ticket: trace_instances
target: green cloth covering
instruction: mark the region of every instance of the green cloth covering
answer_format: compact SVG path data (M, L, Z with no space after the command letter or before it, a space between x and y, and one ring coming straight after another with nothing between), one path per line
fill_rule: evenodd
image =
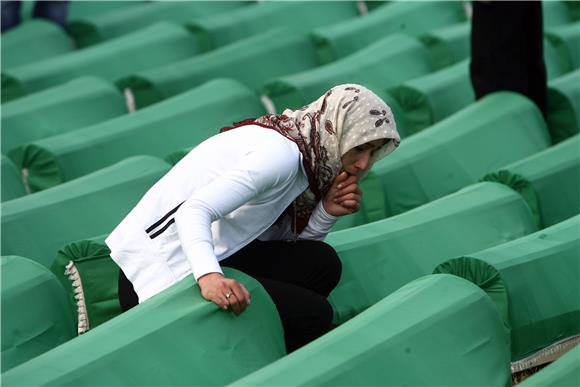
M465 280L450 275L429 275L411 282L351 320L303 348L252 374L233 383L238 386L490 386L506 387L510 385L509 352L501 320L494 306L485 293Z
M88 15L76 18L69 18L69 30L78 47L84 47L126 34L160 21L168 21L181 24L193 18L205 18L212 15L229 11L248 3L240 1L196 1L192 2L182 1L168 1L166 2L146 3L144 2L136 6L123 8L113 13L109 12L96 16Z
M84 77L66 83L22 98L2 105L1 129L1 151L13 159L17 165L21 165L22 149L15 149L20 146L36 140L71 131L115 117L123 115L127 111L123 97L116 88L109 83L94 77Z
M61 27L54 23L41 19L35 19L23 23L16 28L10 30L2 34L2 43L1 47L2 59L2 69L8 69L54 57L73 51L74 47L67 34Z
M500 310L507 311L507 322L511 329L511 343L512 361L519 360L558 341L580 333L580 299L577 295L580 281L580 215L528 236L482 251L468 254L446 261L435 269L434 273L449 273L468 279L490 294Z
M119 161L132 155L147 154L162 157L172 151L197 144L219 132L220 128L240 120L264 114L264 110L257 96L241 84L231 80L218 79L140 111L72 132L38 141L25 146L23 165L29 169L28 183L33 191L38 191L81 176Z
M407 80L430 73L431 67L425 47L419 43L417 39L408 36L396 34L381 40L341 60L312 69L291 75L280 77L265 84L263 91L273 102L278 112L286 108L298 108L318 98L329 89L338 84L345 83L358 83L369 88L379 95L388 88L399 84Z
M435 267L449 257L480 250L524 236L537 230L529 209L521 196L507 187L497 183L486 182L472 185L445 197L398 216L341 231L330 233L325 241L335 248L343 264L343 270L340 282L329 298L335 312L335 321L341 323L353 317L410 281L432 272Z
M457 64L422 77L412 79L390 90L391 95L397 100L404 113L407 132L412 135L442 120L475 102L475 96L469 74L469 61L466 60Z
M542 12L543 22L544 28L558 26L570 23L574 21L573 15L572 15L571 10L567 5L568 1L542 1Z
M544 50L544 60L546 68L547 74L547 80L550 81L562 76L568 72L563 66L565 66L561 62L557 49L551 44L547 38L544 38L543 44Z
M545 36L557 51L560 63L562 68L565 73L572 71L580 67L580 21L562 26L552 28L545 30Z
M549 146L549 138L543 117L535 105L528 99L518 94L509 92L497 92L489 95L457 113L423 131L404 140L396 151L373 166L372 171L381 181L385 200L384 211L387 216L399 214L454 192L458 189L478 181L484 174L498 170L506 165L545 149ZM335 229L341 229L341 222L349 222L347 215L339 220ZM363 195L362 204L367 199Z
M240 317L219 309L216 305L203 299L191 276L142 304L75 339L4 374L3 386L46 386L50 385L67 386L142 386L146 385L173 386L181 385L194 386L224 385L240 378L282 357L285 353L282 327L275 306L266 292L254 279L227 268L224 274L241 282L251 294L251 305Z
M23 183L21 174L19 170L10 159L3 155L1 155L0 172L1 184L1 200L2 202L14 199L26 195L26 191Z
M308 32L317 27L331 24L359 16L356 2L348 1L266 1L245 7L220 15L216 15L203 20L196 19L187 24L188 28L197 36L199 45L206 51L214 49L253 35L263 33L271 29L279 27L287 27L297 32Z
M72 309L77 311L75 322L79 328L79 333L92 329L120 314L121 310L118 298L118 288L119 268L110 257L110 250L104 242L106 235L92 240L83 240L71 243L62 248L56 255L55 261L51 264L51 269L68 293L68 299ZM69 278L70 269L67 276L67 266L72 260L74 264L80 280L80 286L73 286L73 280ZM78 315L81 314L86 317L84 329L80 330ZM79 304L75 296L82 288L83 302Z
M93 18L108 13L116 13L123 9L140 5L147 0L116 0L112 1L92 0L74 0L69 1L68 10L68 20L72 20L80 18ZM21 12L21 18L24 20L31 19L35 1L29 0L24 0L22 5Z
M150 187L170 169L169 165L160 159L149 156L138 156L118 163L112 166L46 191L37 193L2 203L1 209L2 243L2 255L22 255L34 260L47 267L51 265L58 250L69 243L80 239L111 232Z
M435 69L441 69L470 57L470 42L471 26L469 22L458 24L434 30L422 35L420 39L427 47L430 55L432 64Z
M316 29L313 33L313 38L318 50L322 62L327 63L347 56L382 39L391 34L400 33L416 36L436 28L461 22L467 19L461 2L448 1L444 2L422 1L424 2L396 2L380 8L362 17L356 18Z
M541 226L545 227L553 225L580 213L580 134L574 137L533 155L502 168L502 171L485 176L483 180L497 181L510 186L524 196L533 195L537 197L535 201L528 201L531 208L535 207Z
M577 345L559 359L520 383L519 386L524 387L576 387L580 385L580 345Z
M548 103L547 122L551 135L553 143L557 143L566 139L580 132L580 69L549 82L548 87Z
M275 77L306 70L317 66L316 54L313 46L306 34L293 32L287 28L280 28L255 35L196 57L157 68L134 74L118 81L119 89L130 88L134 95L138 107L146 106L166 98L186 91L214 78L225 77L235 79L252 89L257 90L265 81Z
M175 151L171 153L165 157L164 158L165 161L174 166L175 165L184 157L190 152L192 148L188 148L190 147Z
M2 373L43 353L75 337L72 312L66 300L66 295L63 288L51 272L46 268L37 263L25 258L17 256L2 256L0 260L1 274L1 295L2 315L1 334L2 342L1 355Z
M9 92L15 87L19 86L28 92L35 92L82 76L91 75L97 76L109 81L113 81L129 73L155 67L187 58L197 54L199 50L192 35L186 31L183 27L164 22L156 24L130 34L106 42L102 44L21 67L7 70L2 72L15 79L16 85L2 84L3 93L7 87Z
M12 77L2 73L1 76L1 101L3 104L7 102L21 97L27 94L26 93L19 81Z

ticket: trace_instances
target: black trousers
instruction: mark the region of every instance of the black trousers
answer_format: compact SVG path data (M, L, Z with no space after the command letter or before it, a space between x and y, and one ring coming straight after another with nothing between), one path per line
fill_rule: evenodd
M332 327L333 310L326 298L338 283L342 269L341 263L334 249L326 243L318 241L300 240L295 242L279 241L256 241L219 263L223 266L234 268L254 277L267 291L277 308L284 329L287 352L292 352L329 331ZM138 299L131 284L120 270L119 285L119 298L122 310L127 310L138 304Z

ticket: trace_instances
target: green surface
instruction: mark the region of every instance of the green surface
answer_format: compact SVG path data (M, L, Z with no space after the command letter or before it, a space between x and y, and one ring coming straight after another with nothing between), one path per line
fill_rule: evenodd
M115 12L108 12L98 16L88 15L81 17L69 17L69 27L71 35L79 47L84 47L117 37L148 26L159 21L167 21L182 24L193 18L202 19L212 15L227 12L250 2L240 1L166 1L162 2L144 2L136 6L120 9Z
M145 154L163 157L169 153L187 146L193 146L218 133L220 128L233 122L264 114L264 110L257 96L241 84L231 80L220 79L209 82L197 88L137 112L69 133L37 141L25 147L23 164L29 169L28 181L32 190L41 190L76 178L134 155Z
M270 1L258 3L220 15L209 17L204 20L193 20L187 24L189 29L195 34L201 47L207 51L253 35L262 33L277 27L287 27L297 32L308 32L317 27L331 24L357 17L359 13L356 2L350 1Z
M421 278L406 285L356 317L305 347L252 374L232 384L240 386L452 386L509 386L509 351L500 318L492 303L481 290L464 280L449 275L432 275Z
M15 78L2 73L1 76L1 102L4 103L21 97L27 94L19 81Z
M470 45L471 25L469 22L465 22L434 30L420 36L420 40L425 44L429 51L434 68L441 69L470 57Z
M548 85L548 101L547 122L551 135L553 143L557 143L566 139L580 132L580 69L551 81Z
M191 276L186 278L176 285L127 312L75 339L4 374L3 385L8 386L52 385L65 386L105 386L182 385L195 386L224 385L250 373L285 355L282 327L274 305L264 289L254 280L238 272L226 269L226 275L243 283L252 295L252 302L248 309L238 317L203 299Z
M580 345L576 345L575 347L553 363L541 370L522 382L519 386L524 387L576 387L580 385Z
M407 132L411 134L416 133L453 114L475 102L475 96L469 74L469 61L467 60L442 70L420 77L412 79L390 90L392 94L403 110L405 118Z
M49 89L7 103L2 106L1 131L1 151L13 159L17 164L21 166L22 149L15 149L26 143L71 131L115 117L123 115L127 111L123 96L109 83L94 77L83 77Z
M547 74L547 80L550 81L562 76L566 74L568 71L565 67L565 65L561 62L559 54L557 49L551 44L547 38L544 38L543 44L544 52L544 60L546 68Z
M398 33L415 36L439 27L451 25L466 20L462 2L424 1L422 2L394 2L385 7L381 7L364 16L316 29L313 34L313 38L318 50L322 62L327 63L347 56L382 39L391 34Z
M34 260L47 267L51 265L58 250L69 243L80 239L111 232L151 186L170 169L169 165L161 160L150 156L139 156L122 161L112 166L46 191L37 193L3 203L1 207L2 245L1 255L22 255Z
M12 77L17 84L13 85L2 83L2 88L11 92L14 88L19 86L29 93L38 91L82 76L93 75L109 81L113 81L129 73L155 67L190 57L199 52L193 36L180 26L165 22L153 25L135 32L86 49L80 50L18 68L3 70L3 74Z
M561 66L564 72L572 71L580 67L580 21L562 26L547 29L544 34L548 40L553 46L558 54Z
M255 35L196 57L154 69L136 73L124 78L118 82L119 88L123 89L129 87L135 96L137 106L141 107L157 102L162 99L184 92L214 78L227 77L234 79L253 89L258 89L263 83L271 78L312 68L318 65L314 48L306 34L293 32L287 28L279 28L261 34Z
M464 255L443 263L435 269L435 273L449 273L468 279L489 293L511 328L511 344L512 360L519 360L530 354L568 337L580 334L580 298L577 297L580 280L580 215L533 234L483 251Z
M535 105L525 97L511 92L500 92L491 94L466 108L425 130L402 141L401 146L393 153L373 166L372 171L382 187L383 204L379 208L384 217L399 214L446 195L475 182L487 173L496 171L509 164L547 148L549 144L549 138L543 117ZM355 216L345 216L336 223L335 230L366 223L369 216L366 212L366 197L363 196L360 212Z
M524 196L532 196L528 201L530 208L534 209L538 218L538 224L544 227L553 225L580 213L580 134L570 139L536 154L504 167L498 172L486 175L483 180L495 181L503 183L514 189Z
M285 108L298 108L313 101L335 85L343 83L358 83L369 88L381 96L387 88L397 85L409 79L430 73L432 69L424 46L419 43L417 39L403 35L393 35L377 42L347 57L332 63L321 66L317 68L278 78L265 84L263 91L273 102L277 111L281 112Z
M2 59L2 70L9 69L50 58L74 51L73 44L64 30L59 26L54 23L41 19L33 19L22 24L2 34L2 43L1 47Z
M335 321L341 323L353 317L410 281L432 272L435 267L449 257L476 251L521 237L537 230L525 201L514 191L500 184L486 182L469 186L460 191L401 215L346 230L330 233L326 241L336 249L343 264L343 272L339 285L331 294L330 299L335 311Z
M570 8L567 3L570 3L570 1L542 1L542 6L543 20L544 28L558 26L570 23L574 21L573 15Z
M10 159L3 155L1 155L0 169L1 189L1 200L2 202L17 198L26 195L26 191L24 187L20 170L18 169Z
M1 287L2 321L1 328L2 346L2 373L43 353L71 339L75 336L72 311L67 302L65 291L51 272L46 268L26 258L15 256L2 256L0 260L1 278Z

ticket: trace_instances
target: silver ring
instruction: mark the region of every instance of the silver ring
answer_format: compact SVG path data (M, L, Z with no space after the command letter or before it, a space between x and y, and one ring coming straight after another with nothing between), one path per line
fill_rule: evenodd
M225 295L226 299L229 299L231 297L232 293L231 292L227 292Z

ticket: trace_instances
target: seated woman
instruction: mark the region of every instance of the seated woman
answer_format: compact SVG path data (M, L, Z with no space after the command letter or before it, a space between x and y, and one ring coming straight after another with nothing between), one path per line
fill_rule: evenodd
M391 153L399 144L399 137L391 110L380 98L360 85L346 84L334 87L314 102L294 111L287 109L280 115L268 115L238 123L198 145L153 186L106 240L113 259L120 267L119 298L123 310L127 310L166 289L192 273L205 299L238 315L249 306L251 296L242 284L223 275L222 266L235 268L253 277L261 283L276 305L285 333L286 348L289 353L331 330L333 310L326 298L340 280L341 264L333 248L322 242L338 217L358 211L361 194L358 183L375 161Z

